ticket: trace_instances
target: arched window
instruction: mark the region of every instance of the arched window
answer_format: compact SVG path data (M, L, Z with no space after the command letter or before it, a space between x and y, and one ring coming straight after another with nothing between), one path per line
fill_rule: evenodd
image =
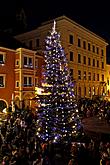
M7 108L6 102L4 100L0 100L0 112L1 112L6 108Z

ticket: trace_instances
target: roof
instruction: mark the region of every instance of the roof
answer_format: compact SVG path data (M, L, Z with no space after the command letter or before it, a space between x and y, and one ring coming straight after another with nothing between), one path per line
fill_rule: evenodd
M102 43L103 41L106 46L108 45L108 42L103 38L98 35L87 28L86 28L78 23L67 17L68 16L62 15L64 16L60 16L55 18L48 21L45 21L41 23L42 24L32 30L19 34L14 37L17 38L18 36L18 38L22 36L24 33L24 35L28 34L32 34L30 33L35 32L36 33L38 29L46 25L50 24L54 22L55 19L57 23L58 20L59 21L63 21L61 20L66 21L72 24L78 28L84 31L85 33L85 31L89 34L90 34L101 41Z
M101 40L106 43L106 47L108 44L108 42L106 40L95 33L88 29L76 22L64 15L59 17L58 17L54 19L52 19L48 21L43 22L41 25L42 26L46 25L47 24L53 23L54 20L58 21L63 20L65 20L71 23L85 31L89 33L95 37Z

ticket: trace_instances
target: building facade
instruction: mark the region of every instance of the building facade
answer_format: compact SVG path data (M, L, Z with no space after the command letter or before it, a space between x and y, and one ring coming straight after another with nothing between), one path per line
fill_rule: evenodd
M35 87L41 84L41 76L43 61L44 61L42 57L42 56L37 55L36 52L28 49L23 48L19 48L15 50L6 48L4 47L0 47L0 110L1 112L4 108L8 108L12 103L20 108L25 108L30 107L35 108L36 104L36 101L34 101L35 93Z
M106 81L107 89L107 97L110 101L110 64L107 64L106 67L106 75L107 83Z
M65 51L68 60L68 64L70 72L70 74L74 82L75 86L75 93L77 97L77 98L84 97L92 98L95 95L107 95L107 88L106 81L107 83L106 69L106 48L108 44L107 43L104 39L87 29L70 19L65 16L62 16L55 19L56 21L56 29L61 35L61 43ZM45 50L45 38L51 29L53 25L53 20L42 23L40 27L39 27L34 30L15 36L15 38L23 43L31 49L33 50L37 50L38 54Z

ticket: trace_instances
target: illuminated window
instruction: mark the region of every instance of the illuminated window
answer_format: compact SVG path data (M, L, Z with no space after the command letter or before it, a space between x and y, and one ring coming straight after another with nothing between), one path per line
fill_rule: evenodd
M91 97L91 87L89 87L88 92L89 97Z
M95 95L95 87L93 85L92 94L93 95Z
M84 80L86 80L86 71L84 71Z
M32 58L29 58L28 61L29 66L32 66Z
M3 65L5 62L5 53L3 52L4 53L0 52L0 65Z
M81 80L81 70L78 70L78 79Z
M91 80L91 72L89 72L88 75L88 80Z
M33 68L33 62L32 57L24 56L24 67L28 67Z
M5 86L5 75L0 75L0 88L6 87Z
M105 88L103 87L102 91L102 95L105 95Z
M3 54L0 54L0 63L3 63Z

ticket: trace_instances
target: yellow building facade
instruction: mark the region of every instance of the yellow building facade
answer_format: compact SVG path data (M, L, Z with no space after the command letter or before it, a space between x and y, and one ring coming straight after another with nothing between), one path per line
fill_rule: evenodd
M110 64L107 64L106 67L106 77L107 83L106 81L107 91L107 97L110 101Z
M91 98L95 95L103 95L103 96L107 95L107 84L106 63L106 48L108 44L104 39L87 29L72 20L65 16L61 16L61 17L56 18L56 29L61 35L61 43L63 48L64 48L66 56L67 56L69 69L70 70L70 74L73 80L75 88L75 95L78 97L76 98L85 97ZM51 29L53 25L53 20L42 23L39 27L34 30L15 36L15 38L23 43L31 49L33 50L37 50L38 54L45 50L45 39L48 33Z

